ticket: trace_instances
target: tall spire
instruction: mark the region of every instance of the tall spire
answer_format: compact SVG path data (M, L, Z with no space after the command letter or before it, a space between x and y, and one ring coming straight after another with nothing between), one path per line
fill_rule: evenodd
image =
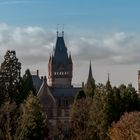
M112 89L110 81L110 73L108 73L108 79L107 77L106 88L109 89L107 90Z
M89 73L86 85L85 84L85 89L87 96L91 97L92 99L93 97L95 92L96 84L95 86L95 81L92 74L91 59L90 61L89 69Z
M91 80L92 79L94 79L92 73L92 71L91 60L90 60L89 73L87 82Z
M110 81L110 73L108 71L108 81Z

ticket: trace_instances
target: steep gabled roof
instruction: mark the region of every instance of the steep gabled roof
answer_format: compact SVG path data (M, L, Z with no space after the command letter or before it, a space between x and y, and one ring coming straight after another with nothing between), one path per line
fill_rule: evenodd
M47 84L47 82L46 77L45 77L40 89L37 95L38 98L43 107L50 108L51 108L55 107L56 103L55 99L52 94Z
M63 64L63 65L67 64L68 60L68 56L67 49L65 45L63 34L62 36L58 35L60 36L57 36L56 47L55 45L54 54L54 60L55 64L60 65L58 64Z

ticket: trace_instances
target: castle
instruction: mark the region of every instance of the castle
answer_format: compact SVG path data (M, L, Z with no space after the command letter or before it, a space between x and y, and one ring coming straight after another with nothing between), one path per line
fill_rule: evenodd
M69 128L70 116L70 108L73 102L74 98L74 97L79 90L83 88L81 87L75 87L72 85L73 69L73 64L71 56L71 54L68 54L64 39L64 32L60 33L57 32L57 38L55 47L52 54L49 59L48 66L48 78L44 77L41 82L41 80L39 77L39 75L37 71L37 75L33 75L33 82L36 88L37 94L37 96L41 103L48 119L50 123L54 126L56 126L58 122L60 122L65 130ZM92 78L91 64L90 67L88 80L91 76Z

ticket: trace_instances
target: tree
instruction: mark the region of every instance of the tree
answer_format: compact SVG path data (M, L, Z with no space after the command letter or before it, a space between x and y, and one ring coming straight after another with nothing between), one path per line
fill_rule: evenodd
M29 92L32 92L35 96L36 94L36 93L33 83L31 74L29 69L28 68L25 72L24 76L23 74L21 89L20 92L18 99L19 104L20 103L24 101L28 96Z
M75 97L75 101L79 100L80 99L85 99L86 97L84 90L80 90L80 92L79 90Z
M91 101L88 100L90 99L86 99L82 98L83 99L80 99L75 102L74 103L71 109L71 127L73 134L73 139L78 140L89 140L90 136L90 128L89 113Z
M41 107L38 99L34 95L30 94L26 101L21 106L21 110L22 114L19 119L18 126L16 133L15 139L18 140L34 140L32 139L37 140L42 140L43 138L45 126L45 117Z
M95 93L95 88L96 88L95 84L95 80L91 77L92 78L89 78L85 86L84 90L86 94L86 96L91 97L89 98L93 98L93 97Z
M4 104L5 101L7 96L7 93L5 89L6 89L6 84L5 84L3 75L2 75L0 71L0 107L3 103Z
M109 130L109 135L112 140L139 140L140 138L140 112L134 112L128 113L126 112L120 119L117 123L113 123L112 127Z
M1 71L0 69L1 74L4 79L4 83L6 87L4 92L6 92L8 96L9 97L11 102L14 101L16 101L16 97L18 96L19 92L19 87L21 78L20 76L21 64L22 63L18 62L18 60L16 56L16 52L14 51L10 51L8 50L5 55L4 57L4 61L1 65Z
M0 109L0 140L14 140L14 136L16 131L17 125L17 120L19 116L19 111L16 105L17 104L12 103L8 104L10 103L5 103L5 105L4 103Z
M106 102L107 99L106 88L104 85L100 84L98 85L97 85L95 93L91 107L90 114L90 120L92 131L91 130L92 134L92 139L99 140L108 140L108 132L107 134L108 126L108 121Z

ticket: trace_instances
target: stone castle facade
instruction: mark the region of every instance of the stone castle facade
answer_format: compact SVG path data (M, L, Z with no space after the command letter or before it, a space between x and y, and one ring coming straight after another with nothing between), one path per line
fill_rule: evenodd
M42 103L43 108L46 113L46 116L51 124L55 127L58 123L58 122L62 124L63 129L65 129L65 130L69 128L70 116L70 108L73 102L74 98L74 97L79 90L83 88L81 87L75 87L72 85L73 69L73 64L71 56L71 54L68 54L64 39L64 32L60 33L57 32L57 38L55 47L52 54L49 59L48 66L48 77L45 77L41 79L40 80L39 75L37 71L37 75L33 75L33 82L36 88L37 93L37 97L39 98L41 105Z

